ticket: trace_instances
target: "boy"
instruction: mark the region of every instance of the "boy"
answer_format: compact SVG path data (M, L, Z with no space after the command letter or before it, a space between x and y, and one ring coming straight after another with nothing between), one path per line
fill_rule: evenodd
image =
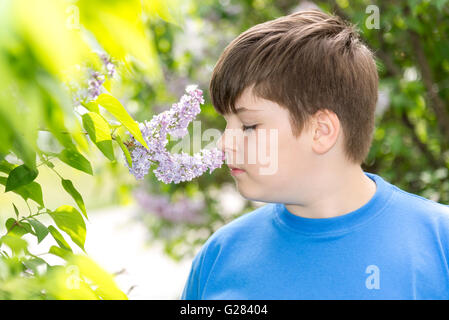
M361 166L370 148L374 127L378 85L378 74L372 53L360 40L353 26L320 11L313 10L299 12L254 26L232 41L224 51L215 67L210 84L211 98L215 108L227 121L227 127L218 144L223 151L239 191L245 198L269 203L238 218L217 230L206 242L194 259L181 299L449 299L449 207L402 190L375 174L364 172ZM271 149L271 139L262 139L259 133L271 130L276 130L276 170L271 174L261 174L262 161L249 161L252 150ZM238 136L237 142L230 138L232 132Z

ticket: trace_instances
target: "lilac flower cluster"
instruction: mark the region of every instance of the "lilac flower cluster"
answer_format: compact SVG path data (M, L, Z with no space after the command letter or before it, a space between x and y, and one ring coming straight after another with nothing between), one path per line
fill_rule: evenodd
M103 87L104 82L108 79L113 78L116 73L116 67L111 58L105 53L98 53L100 58L103 63L102 69L98 71L85 67L88 75L85 80L87 84L87 88L76 83L69 83L73 93L73 103L76 107L82 103L80 102L87 102L95 99L102 93Z
M99 55L101 60L102 60L105 68L107 72L108 78L113 78L115 74L115 65L112 61L112 60L108 55L104 53L100 53Z
M184 197L174 203L170 202L168 196L150 194L142 188L138 188L133 194L138 203L144 210L164 219L174 222L187 222L197 224L205 222L205 217L203 213L205 208L205 202L199 199L194 200Z
M99 56L103 63L103 67L101 72L90 70L90 78L88 82L88 94L87 99L88 101L96 99L101 93L102 86L107 79L113 78L116 72L114 63L113 63L111 58L107 54L103 53L99 53Z
M88 101L96 99L101 93L101 88L105 80L105 76L99 72L97 71L91 71L90 78L88 81L88 92L87 99Z
M158 163L158 167L153 171L158 180L168 184L173 182L178 183L184 181L189 181L201 175L209 169L210 173L217 168L221 167L225 158L224 152L216 148L212 149L204 149L192 156L182 152L179 154L171 154L165 147L168 142L167 134L180 138L188 133L187 127L200 111L200 104L205 103L202 94L202 90L197 89L197 85L190 85L185 88L187 93L182 96L179 102L172 105L171 109L156 115L150 120L143 123L139 123L139 127L148 146L149 150L144 147L135 139L131 137L131 144L135 147L131 149L132 169L125 163L131 173L139 180L143 179L153 164Z

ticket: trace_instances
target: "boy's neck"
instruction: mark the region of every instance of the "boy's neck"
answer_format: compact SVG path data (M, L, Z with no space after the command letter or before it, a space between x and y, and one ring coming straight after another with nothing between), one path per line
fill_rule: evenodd
M376 192L376 183L364 174L362 169L359 165L344 173L341 177L337 177L330 181L327 188L328 192L319 194L315 200L306 205L284 204L288 211L301 217L310 218L330 218L346 214L356 210L368 203Z

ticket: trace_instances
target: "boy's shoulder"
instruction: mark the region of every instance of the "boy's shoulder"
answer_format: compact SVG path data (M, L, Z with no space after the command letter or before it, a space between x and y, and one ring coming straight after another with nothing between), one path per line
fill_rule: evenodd
M410 214L416 214L420 217L429 218L437 218L449 221L449 205L443 204L435 201L413 193L408 192L394 185L391 186L397 191L397 195L393 204L399 205L404 208L404 207L409 209Z
M417 232L429 231L435 237L441 238L441 241L445 242L449 241L449 205L440 203L416 194L408 192L396 186L392 185L396 192L392 202L389 207L389 209L393 215L404 228L410 227L413 230L421 230Z

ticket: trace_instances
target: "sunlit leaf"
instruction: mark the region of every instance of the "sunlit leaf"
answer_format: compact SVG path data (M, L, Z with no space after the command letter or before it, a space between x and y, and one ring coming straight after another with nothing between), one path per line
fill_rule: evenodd
M182 14L180 10L181 6L181 2L178 0L143 0L144 9L153 21L157 16L168 22L175 24L181 27L184 24Z
M145 29L141 0L113 1L91 0L77 0L77 6L80 10L80 20L83 26L87 28L101 45L110 55L119 60L128 63L131 57L142 67L152 80L162 80L162 73L156 49L151 34Z
M119 121L125 126L134 137L138 141L146 148L149 149L143 137L138 124L128 113L119 100L112 96L108 94L103 93L97 98L96 102L107 110Z
M83 106L87 109L92 112L99 113L99 109L98 104L94 101L90 101L86 103L82 103Z
M89 112L82 115L83 126L88 133L91 139L108 159L112 161L115 160L114 152L111 139L110 128L108 124L104 118L100 114L93 112Z
M64 189L71 195L86 218L87 218L87 214L85 206L83 199L81 195L76 189L73 184L71 180L61 179L61 183Z
M89 146L86 136L78 122L79 121L76 121L75 129L74 127L72 134L74 140L75 140L81 151L88 152L89 152Z
M61 248L66 250L72 252L72 250L70 246L66 241L62 235L54 226L50 225L49 227L48 225L48 230L55 240L60 247Z
M94 61L94 56L86 43L83 39L80 31L79 12L79 8L64 1L54 0L47 0L43 1L35 0L14 0L13 15L17 24L17 28L30 44L34 53L39 60L48 70L62 79L67 78L67 72L75 72L74 66L87 60Z
M87 173L91 175L93 175L93 173L92 168L90 163L82 154L77 151L73 149L64 149L58 156L59 159L67 164L72 167L79 170Z
M73 242L77 244L80 248L84 250L84 246L86 235L86 226L84 221L81 215L73 206L64 205L49 213L49 214L55 222L59 229L60 229L69 235Z
M34 181L28 184L17 188L17 189L11 191L19 195L25 200L30 199L34 201L43 207L44 205L42 191L41 185ZM0 177L0 184L6 185L6 181L8 179L4 177Z
M49 250L49 253L53 254L63 259L68 259L72 254L72 252L70 248L69 249L61 247L61 244L59 244L58 239L57 241L60 246L60 247L55 246L51 246ZM54 230L56 230L55 228Z
M28 246L28 245L27 241L12 233L13 234L7 234L0 238L0 243L2 243L6 245L16 254L18 254Z
M26 185L30 183L37 177L39 171L30 169L28 166L24 165L19 165L21 166L16 167L9 173L6 184L5 191L6 192L13 190L21 186L22 186Z
M110 274L104 270L91 259L89 257L80 255L76 255L69 262L79 267L80 273L89 280L97 287L95 291L102 299L106 300L110 300L127 299L127 296L119 288Z
M125 156L127 163L130 169L131 167L132 169L132 159L129 151L125 145L123 143L119 135L116 135L115 138L115 140L118 144L122 150Z

